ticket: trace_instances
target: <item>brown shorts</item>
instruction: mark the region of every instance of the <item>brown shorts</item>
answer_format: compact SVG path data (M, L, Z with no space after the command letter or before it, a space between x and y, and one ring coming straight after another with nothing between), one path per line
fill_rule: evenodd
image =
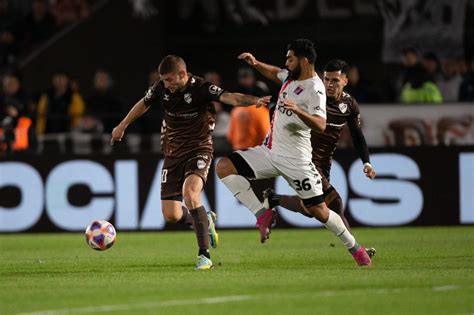
M197 151L178 158L166 157L165 158L161 175L161 200L182 200L182 192L185 179L191 174L195 174L202 178L204 184L206 183L210 165L213 157L212 153Z
M329 181L329 177L330 171L329 169L323 169L316 166L317 169L321 177L323 189L323 192L326 193L330 190L332 186ZM314 161L313 162L314 164Z

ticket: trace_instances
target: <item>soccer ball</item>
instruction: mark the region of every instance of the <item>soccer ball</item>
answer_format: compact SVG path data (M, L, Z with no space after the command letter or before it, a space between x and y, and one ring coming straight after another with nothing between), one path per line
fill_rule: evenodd
M113 246L115 242L116 236L116 232L114 226L110 223L106 221L102 220L95 220L88 225L85 232L85 236L87 244L93 249L101 251L106 250Z

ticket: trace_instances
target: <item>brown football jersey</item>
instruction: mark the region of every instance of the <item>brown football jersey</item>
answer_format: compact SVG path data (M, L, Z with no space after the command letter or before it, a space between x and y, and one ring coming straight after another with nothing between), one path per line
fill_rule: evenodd
M359 106L357 102L350 94L343 92L342 96L338 101L327 98L326 107L327 113L326 128L323 133L312 131L311 136L312 150L312 159L318 169L322 170L324 177L325 175L328 179L333 155L336 149L342 132L344 127L347 123L352 133L354 129L360 129L361 127Z
M171 93L165 88L163 83L159 81L155 82L148 90L143 100L147 106L157 106L164 110L164 116L162 128L162 151L166 157L180 157L196 150L213 152L212 134L215 125L216 113L212 101L218 101L224 90L216 85L213 85L199 77L189 74L189 78L188 82L183 90L175 93Z

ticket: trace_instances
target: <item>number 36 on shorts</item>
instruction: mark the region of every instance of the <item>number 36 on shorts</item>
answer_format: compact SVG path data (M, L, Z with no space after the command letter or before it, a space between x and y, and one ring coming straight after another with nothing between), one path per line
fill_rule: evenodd
M309 178L306 178L302 180L293 180L293 182L295 185L295 190L298 191L303 191L301 190L307 191L311 190L312 187L309 181Z

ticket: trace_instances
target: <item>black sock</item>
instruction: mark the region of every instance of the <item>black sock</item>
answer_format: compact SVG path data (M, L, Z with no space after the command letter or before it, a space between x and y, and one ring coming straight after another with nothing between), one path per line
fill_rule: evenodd
M206 257L210 259L210 254L209 249L199 249L198 253L198 257L200 255L204 255Z
M182 224L189 225L187 226L192 226L193 222L193 220L192 216L189 211L186 207L182 206L183 215L182 215L181 219L177 221L177 223Z

